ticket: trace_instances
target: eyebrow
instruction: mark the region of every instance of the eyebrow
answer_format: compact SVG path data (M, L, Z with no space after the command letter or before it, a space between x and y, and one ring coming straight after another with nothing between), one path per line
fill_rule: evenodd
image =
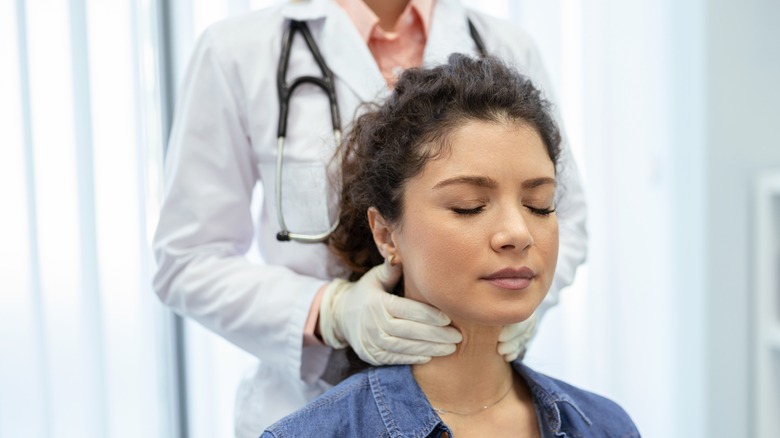
M466 184L479 187L492 188L496 188L499 184L493 179L488 177L478 176L458 176L438 182L432 189L436 189L451 185L462 184Z
M433 186L433 190L451 185L464 184L487 188L496 188L498 185L497 181L489 177L477 176L457 176L439 182ZM533 189L547 184L551 184L555 187L557 187L557 183L555 179L547 177L541 177L524 181L521 186L524 189Z
M536 178L525 181L522 184L522 188L527 189L531 189L539 187L547 184L551 184L555 187L557 187L557 182L555 179L547 177L539 177L541 178Z

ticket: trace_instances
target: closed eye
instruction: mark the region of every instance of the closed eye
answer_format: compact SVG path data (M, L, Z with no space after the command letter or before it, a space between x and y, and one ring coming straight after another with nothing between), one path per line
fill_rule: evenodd
M469 209L457 208L451 208L452 211L458 215L466 216L478 214L484 210L484 206L477 206L479 207Z
M526 206L532 213L541 216L547 216L555 212L555 208L553 208L541 209L529 206Z

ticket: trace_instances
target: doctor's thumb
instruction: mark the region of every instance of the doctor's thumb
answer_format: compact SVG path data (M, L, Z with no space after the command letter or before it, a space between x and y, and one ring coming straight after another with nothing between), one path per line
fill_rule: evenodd
M402 271L400 264L394 266L386 262L373 268L370 272L375 275L375 277L385 291L390 292L396 285L401 277Z

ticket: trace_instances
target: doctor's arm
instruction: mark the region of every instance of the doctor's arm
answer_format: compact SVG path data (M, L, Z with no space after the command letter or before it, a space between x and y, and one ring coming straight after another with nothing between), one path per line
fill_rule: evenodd
M191 59L177 107L166 160L164 200L154 241L154 249L158 267L154 280L154 287L160 299L174 311L190 318L267 363L301 377L304 325L315 294L326 281L296 273L283 266L262 265L249 262L244 256L252 244L254 230L251 209L252 192L258 177L249 140L244 98L236 72L210 31L206 31L201 38ZM324 367L328 351L321 351L319 362Z

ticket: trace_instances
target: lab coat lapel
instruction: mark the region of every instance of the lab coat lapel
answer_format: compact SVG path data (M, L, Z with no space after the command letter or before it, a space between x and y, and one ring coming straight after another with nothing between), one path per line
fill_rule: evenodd
M327 4L327 18L324 25L323 36L323 55L336 76L340 77L363 101L373 101L388 94L389 89L370 51L346 13L340 10L338 5L332 1ZM470 35L467 20L467 11L459 0L436 0L430 29L423 58L424 65L429 66L445 63L451 53L477 54L477 49Z
M436 0L430 28L423 59L424 65L429 66L445 63L451 53L462 53L474 55L478 53L474 42L470 35L467 20L467 11L459 0Z
M331 1L328 5L327 16L324 23L321 40L323 56L334 74L343 81L363 102L374 101L389 94L389 89L367 45L348 16L336 3Z
M315 20L323 20L323 27L321 35L315 35L316 40L325 61L336 77L342 80L358 97L362 101L374 101L390 93L383 77L370 51L346 13L332 0L297 0L288 2L282 9L282 15L289 19L310 21Z

